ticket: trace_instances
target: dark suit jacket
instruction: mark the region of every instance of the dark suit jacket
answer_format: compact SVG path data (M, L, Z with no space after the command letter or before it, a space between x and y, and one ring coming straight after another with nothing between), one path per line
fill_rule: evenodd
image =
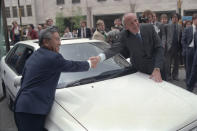
M91 32L90 28L87 28L86 26L86 38L91 38ZM79 28L78 31L78 37L81 38L81 28Z
M182 34L182 38L181 42L182 46L182 55L185 56L186 54L187 49L192 41L193 37L193 26L191 26L186 28L185 28Z
M55 94L56 88L60 75L61 72L71 72L86 71L89 69L89 65L87 61L81 62L65 60L62 56L61 54L54 52L44 48L40 48L34 53L30 57L27 61L24 68L22 76L21 88L18 93L17 96L15 104L15 112L22 112L34 114L47 114L50 110L52 106Z
M130 56L130 59L133 67L138 70L145 73L150 74L151 74L154 68L159 68L161 69L162 67L164 55L164 50L161 44L161 41L152 24L142 24L140 27L140 32L142 39L142 41L133 34L126 30L123 30L120 35L120 42L115 44L113 44L112 48L111 48L106 51L105 52L106 58L112 57L113 56L118 53L123 52L126 58Z
M192 66L191 75L189 77L189 81L188 79L187 86L190 87L194 87L194 86L197 81L197 49L195 49L195 52ZM197 31L194 35L195 46L197 46Z
M178 44L177 43L173 43L174 26L174 25L175 24L166 24L164 28L165 28L165 33L161 35L165 35L162 37L167 39L162 39L162 43L165 43L165 49L168 53L168 51L176 52L178 53L181 49L181 42L182 32L182 28L178 23L176 26L177 30Z

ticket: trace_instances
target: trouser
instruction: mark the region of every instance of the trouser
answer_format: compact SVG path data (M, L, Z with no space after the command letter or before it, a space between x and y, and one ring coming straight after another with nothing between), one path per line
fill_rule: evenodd
M186 81L187 83L190 76L193 62L194 54L194 48L192 48L188 47L186 51Z
M34 114L25 113L21 112L14 112L14 116L17 128L18 128L18 131L46 131L46 129L44 129L45 119L46 119L46 115Z
M169 51L171 52L167 52L165 56L164 67L165 74L167 81L169 78L170 80L172 76L173 80L174 78L178 78L179 62L179 55L178 51ZM173 62L173 68L171 72L171 66Z

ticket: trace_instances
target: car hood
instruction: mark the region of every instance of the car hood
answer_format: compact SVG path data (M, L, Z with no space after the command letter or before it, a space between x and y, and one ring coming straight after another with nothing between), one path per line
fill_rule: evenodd
M106 131L127 130L144 131L142 130L159 131L174 131L181 128L197 119L197 96L181 88L166 82L157 83L149 79L149 76L138 72L133 74L121 77L80 86L72 87L70 88L58 89L56 93L56 99L55 101L59 104L76 119L88 130L93 131L101 130Z

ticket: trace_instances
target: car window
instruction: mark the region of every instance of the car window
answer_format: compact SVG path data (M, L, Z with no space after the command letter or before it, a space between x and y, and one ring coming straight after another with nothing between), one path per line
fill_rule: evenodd
M22 73L22 71L24 67L24 65L26 61L33 52L34 51L30 48L26 46L21 44L22 45L17 45L9 54L7 59L6 57L6 62L11 68L14 71L19 75L23 74Z
M124 59L119 56L121 55L117 55L113 57L104 61L104 62L99 63L95 69L90 69L89 71L83 72L74 72L68 73L70 72L65 72L61 73L60 80L59 78L59 83L69 83L73 81L76 81L81 79L88 78L93 76L97 76L106 72L107 72L124 69L125 68L131 65ZM104 43L80 43L78 44L69 44L71 45L65 44L60 47L60 52L63 56L65 59L70 60L81 61L85 61L89 59L89 57L94 56L96 56L101 53L105 50L99 47L103 47L102 44Z

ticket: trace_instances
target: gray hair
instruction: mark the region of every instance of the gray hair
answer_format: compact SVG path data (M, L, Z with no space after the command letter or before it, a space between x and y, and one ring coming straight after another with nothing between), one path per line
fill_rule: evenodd
M53 33L58 32L58 31L57 27L53 26L51 26L47 28L40 31L39 36L39 46L42 47L43 45L43 40L45 39L50 40L52 36Z

